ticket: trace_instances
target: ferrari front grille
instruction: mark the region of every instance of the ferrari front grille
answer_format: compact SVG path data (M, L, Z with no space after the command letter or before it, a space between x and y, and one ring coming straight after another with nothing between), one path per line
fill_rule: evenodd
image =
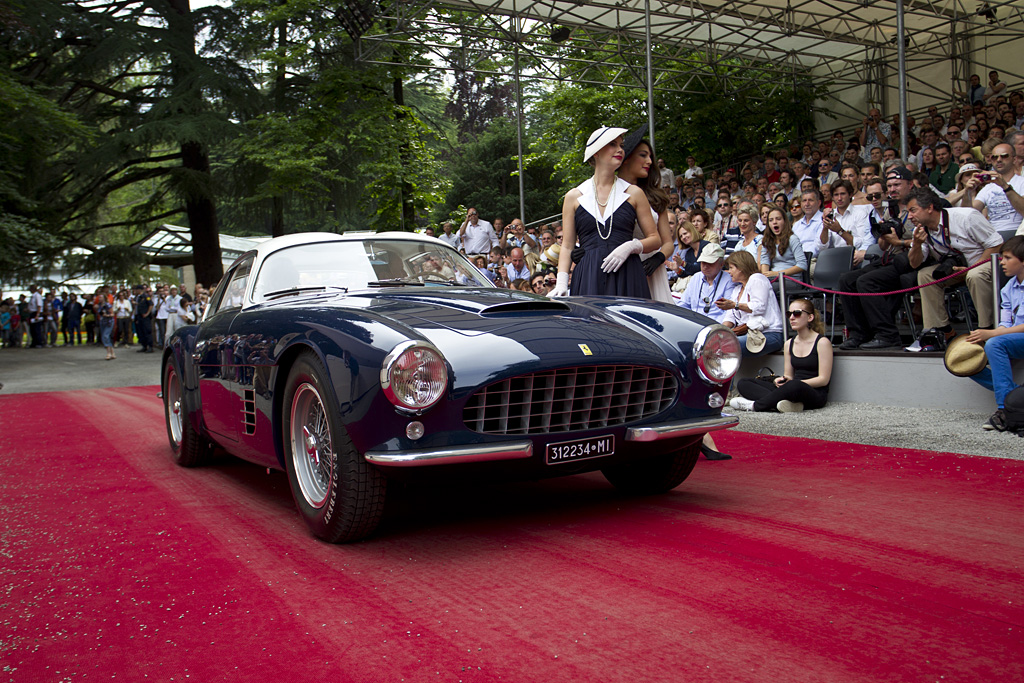
M464 422L471 431L500 435L517 435L590 430L617 426L652 417L671 406L679 390L673 375L663 369L628 365L604 365L568 368L533 373L504 380L478 390L469 400L464 410Z

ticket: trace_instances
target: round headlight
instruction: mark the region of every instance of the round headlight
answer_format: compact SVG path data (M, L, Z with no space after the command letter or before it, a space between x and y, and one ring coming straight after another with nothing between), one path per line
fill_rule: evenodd
M448 381L446 364L440 351L430 343L409 341L401 344L391 351L385 359L381 371L381 385L386 396L394 405L402 409L413 411L422 411L436 403L444 394Z
M694 357L701 375L706 381L718 384L723 384L735 375L739 368L741 359L741 350L737 336L729 329L723 325L717 324L703 328L698 334L693 349Z

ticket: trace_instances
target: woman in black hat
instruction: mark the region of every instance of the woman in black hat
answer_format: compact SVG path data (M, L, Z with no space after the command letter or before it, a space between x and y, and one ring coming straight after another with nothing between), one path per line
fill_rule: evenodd
M594 167L593 177L566 193L562 210L563 243L567 248L560 250L557 283L548 296L583 295L605 295L640 298L650 298L650 290L639 254L656 251L662 244L652 216L649 201L640 189L615 176L624 158L622 143L625 129L604 127L593 132L588 140L583 159ZM585 252L574 271L570 288L569 275L572 263L572 246L578 238ZM633 227L638 221L645 236L642 240L633 237Z
M641 189L650 203L652 218L656 223L661 241L660 249L643 254L641 258L647 277L651 298L668 303L675 303L668 282L667 271L664 265L668 257L672 255L674 247L673 238L668 218L668 195L660 186L660 173L648 173L654 161L651 145L643 138L644 127L641 127L626 137L623 146L624 160L618 171L619 178ZM634 238L643 238L644 234L638 223L633 234Z

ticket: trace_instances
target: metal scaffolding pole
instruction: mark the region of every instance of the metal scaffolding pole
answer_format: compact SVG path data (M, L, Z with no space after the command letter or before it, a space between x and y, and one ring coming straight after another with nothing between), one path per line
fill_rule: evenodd
M645 14L645 40L647 95L648 105L648 113L649 141L652 148L652 156L656 157L655 132L654 121L652 55L651 34L650 4L650 0L645 0L644 6Z
M900 158L904 160L908 159L907 132L907 97L905 47L906 42L904 20L904 7L903 0L896 0L897 16L898 75L900 118Z
M520 27L518 18L514 18L515 35L514 56L514 76L516 95L517 127L517 157L520 207L520 221L526 225L525 208L525 198L522 142L523 128L522 93L520 80L519 47Z

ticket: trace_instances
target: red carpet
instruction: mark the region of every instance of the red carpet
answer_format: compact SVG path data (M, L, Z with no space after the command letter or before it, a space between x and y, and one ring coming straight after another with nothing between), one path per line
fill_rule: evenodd
M231 460L199 470L183 470L170 463L156 387L0 397L0 573L0 681L154 680L169 681L671 681L1024 681L1024 462L731 433L717 439L734 461L699 464L689 481L667 496L640 500L620 498L599 475L460 490L401 488L377 538L351 546L327 546L310 537L293 510L285 476Z

